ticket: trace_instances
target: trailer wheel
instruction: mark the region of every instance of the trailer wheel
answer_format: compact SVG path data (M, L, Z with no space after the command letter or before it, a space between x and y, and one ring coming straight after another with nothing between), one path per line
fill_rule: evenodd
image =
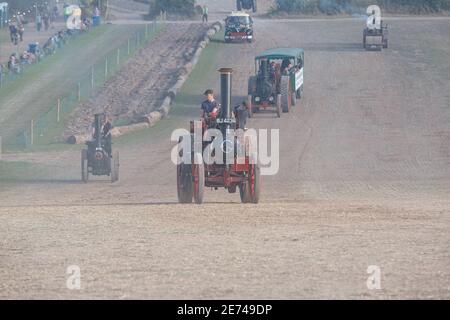
M296 92L296 97L297 99L301 99L302 98L302 94L303 86L301 86Z
M88 165L87 150L85 149L84 148L81 152L81 177L83 182L87 183L89 178Z
M280 118L281 116L282 111L281 102L281 94L277 94L276 99L276 109L277 117Z
M282 111L287 114L290 110L292 102L291 91L290 81L290 77L288 76L282 76L280 85L281 89L281 101Z
M119 153L117 150L116 153L115 151L111 160L112 161L111 172L111 182L113 183L119 180L119 169L120 165L119 158Z
M191 165L182 163L182 164L177 165L177 189L178 199L179 203L191 203L193 194L192 189L192 174Z
M196 160L192 165L193 195L195 203L200 204L204 203L203 202L204 194L205 176L203 159L202 159L201 155L197 154L196 155Z
M292 92L291 95L291 102L292 106L295 106L297 102L297 92Z

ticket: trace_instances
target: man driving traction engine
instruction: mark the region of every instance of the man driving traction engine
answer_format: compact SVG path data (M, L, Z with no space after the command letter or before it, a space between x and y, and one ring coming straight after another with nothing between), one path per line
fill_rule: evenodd
M201 116L205 121L205 122L209 128L210 125L212 120L213 122L217 117L219 113L220 106L218 102L214 99L214 93L212 89L207 89L204 94L205 98L201 105L201 109L202 111Z

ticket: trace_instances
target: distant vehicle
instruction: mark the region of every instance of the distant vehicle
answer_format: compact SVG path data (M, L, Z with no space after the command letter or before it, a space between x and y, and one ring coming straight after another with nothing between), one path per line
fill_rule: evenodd
M232 12L225 20L225 42L229 42L239 40L251 42L255 39L254 38L253 21L250 15L244 12Z
M379 28L372 28L366 27L363 32L363 45L364 49L369 50L376 50L381 51L383 48L386 49L388 48L388 28L387 24L383 24L383 21L381 21Z
M303 90L304 52L301 48L275 48L266 51L255 57L255 71L256 75L250 77L248 83L248 97L247 102L250 116L262 109L271 109L276 113L278 117L281 117L281 112L289 112L292 106L296 105L297 99L301 98Z
M254 13L257 12L257 0L238 0L236 1L237 5L237 10L240 11L243 9L248 10L250 10L251 9Z
M111 182L116 182L119 178L119 155L118 151L112 153L112 150L108 150L106 139L102 137L101 131L102 125L101 125L103 114L95 114L95 134L93 139L85 143L89 147L81 151L81 171L82 181L87 183L89 179L89 174L97 176L107 175L111 177Z

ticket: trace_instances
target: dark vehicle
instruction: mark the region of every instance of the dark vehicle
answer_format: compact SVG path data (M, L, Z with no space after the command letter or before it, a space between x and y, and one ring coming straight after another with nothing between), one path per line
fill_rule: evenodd
M382 20L379 28L372 28L366 27L363 32L363 45L364 49L369 50L374 50L381 51L383 48L388 49L388 24L383 24Z
M232 116L231 97L232 69L224 68L219 70L221 74L221 108L217 118L209 119L203 119L199 121L191 121L191 135L180 138L180 143L185 139L191 139L191 148L188 163L182 162L177 165L177 185L178 199L180 203L191 203L193 199L198 204L203 203L204 187L210 187L215 189L222 188L227 189L229 193L236 193L238 188L242 203L258 203L260 194L260 170L256 153L252 153L251 140L247 140L245 136L241 138L235 135L234 139L226 136L229 132L239 128L238 121ZM223 152L223 159L219 156L222 161L205 161L200 151L204 151L210 145L218 145ZM221 132L223 138L214 137L212 141L206 141L196 142L195 132L203 137L208 129L215 129ZM178 152L183 156L183 149ZM237 152L237 150L244 150L244 152ZM227 161L230 157L234 161Z
M225 42L230 42L236 40L241 40L245 41L252 42L254 38L253 24L253 20L247 13L239 12L232 12L225 20Z
M88 182L90 174L97 176L101 176L105 175L111 177L111 182L116 182L119 178L119 155L118 151L112 152L111 144L106 137L102 136L102 120L105 115L103 114L95 114L95 127L93 139L85 143L89 147L81 151L81 174L83 182Z
M236 1L237 5L237 10L240 11L243 9L247 10L251 10L250 9L254 12L257 12L257 0L238 0Z
M276 48L265 51L255 58L255 69L256 75L249 78L248 85L248 105L250 118L256 112L262 110L271 109L276 112L277 116L280 117L282 112L289 112L292 106L296 105L297 101L302 96L303 88L304 53L303 49L295 48Z

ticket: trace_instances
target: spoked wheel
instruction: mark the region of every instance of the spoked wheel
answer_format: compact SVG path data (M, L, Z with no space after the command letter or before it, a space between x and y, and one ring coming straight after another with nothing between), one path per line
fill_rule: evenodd
M278 94L276 98L276 113L278 118L282 117L281 116L282 109L281 104L281 94Z
M178 199L179 203L191 203L193 195L192 172L191 165L182 163L182 164L177 165L177 187Z
M258 204L260 197L260 168L258 164L250 164L250 170L248 176L248 180L240 185L240 195L242 203L253 203Z
M197 154L196 155L196 161L192 165L192 171L193 191L193 195L195 203L200 204L204 203L203 202L204 194L205 176L203 159L202 159L201 155Z
M84 148L81 152L81 177L83 182L87 183L89 178L88 165L87 150L85 149Z
M292 103L292 99L290 81L290 77L288 76L282 76L281 81L280 88L281 86L281 103L282 111L287 114L290 110Z
M112 161L111 170L111 182L113 183L119 180L119 169L120 165L119 158L119 152L117 151L115 151L111 160Z

